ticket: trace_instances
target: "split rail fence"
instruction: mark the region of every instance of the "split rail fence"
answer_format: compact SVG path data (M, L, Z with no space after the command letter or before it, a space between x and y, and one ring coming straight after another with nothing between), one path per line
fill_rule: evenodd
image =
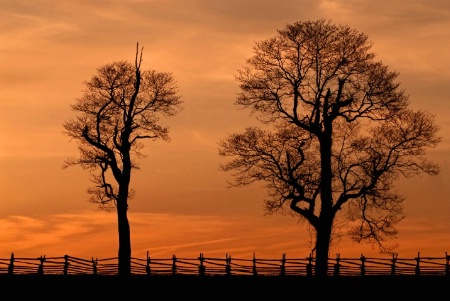
M315 257L311 256L303 258L287 258L284 253L281 259L257 259L254 254L252 259L245 259L233 258L227 254L224 258L214 258L204 257L202 252L198 258L178 258L174 255L170 258L152 258L147 254L147 258L136 258L132 257L131 264L132 275L194 275L205 276L228 275L281 276L289 275L312 276L314 272ZM450 255L439 257L420 257L420 252L416 258L400 258L394 253L391 258L375 258L362 256L358 258L341 258L339 253L335 258L329 258L329 276L404 275L450 276ZM0 258L0 275L35 275L117 275L118 269L117 257L113 258L87 260L66 255L62 257L19 258L11 254L11 258Z

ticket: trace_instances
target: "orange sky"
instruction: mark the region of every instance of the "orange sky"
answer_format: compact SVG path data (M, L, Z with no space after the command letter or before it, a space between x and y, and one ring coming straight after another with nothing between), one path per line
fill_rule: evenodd
M143 152L149 157L139 161L141 170L133 174L132 185L137 195L131 200L129 213L133 256L145 258L147 250L154 257L195 257L202 253L207 256L251 257L254 251L258 257L279 258L284 252L289 257L307 257L310 251L308 231L291 216L263 216L264 190L257 184L247 188L228 189L226 181L232 178L219 170L218 141L230 133L239 132L254 122L246 112L233 105L238 88L233 76L251 55L254 42L273 36L288 23L324 18L353 27L368 35L380 60L400 74L399 80L412 101L412 107L428 110L436 115L436 122L441 128L442 143L429 153L429 158L439 163L442 169L438 177L424 176L400 182L397 188L408 197L405 203L407 218L399 225L400 233L397 240L399 256L441 256L450 251L450 139L450 54L450 2L446 0L398 1L324 0L106 0L48 1L2 0L0 4L0 217L0 258L9 257L12 252L18 257L59 256L68 255L86 258L117 257L117 228L115 212L99 211L95 205L87 202L86 188L90 186L88 173L77 166L62 170L64 159L77 154L76 144L61 132L63 122L74 116L69 106L81 95L82 83L93 75L98 67L119 60L134 60L136 41L144 47L143 68L173 73L179 85L185 110L163 123L170 125L171 142L149 142ZM333 247L331 254L340 253L342 257L382 256L367 246L354 245L343 237L340 244Z

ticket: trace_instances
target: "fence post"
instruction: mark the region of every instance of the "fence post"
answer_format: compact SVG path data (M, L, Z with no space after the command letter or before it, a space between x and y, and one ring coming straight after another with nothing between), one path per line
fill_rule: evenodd
M204 260L203 253L200 253L200 254L199 258L198 258L200 262L199 267L199 274L200 276L204 276L205 275L205 271Z
M146 273L149 277L151 274L151 266L150 268L151 259L149 255L149 253L147 250L147 256L146 263L147 261L146 268Z
M98 262L97 258L96 260L94 260L93 256L91 260L92 261L93 273L93 275L97 275L97 266Z
M63 274L66 275L68 274L68 268L70 264L69 263L68 259L68 255L64 255L64 267Z
M176 265L177 259L175 255L173 255L172 260L173 261L172 266L172 275L176 275L177 273L177 269Z
M308 264L306 266L306 272L307 276L310 276L308 277L312 276L312 255L310 252L310 255L308 259Z
M416 261L415 274L416 276L420 276L420 252L418 252L418 255L416 259L415 257Z
M257 271L256 262L255 251L253 254L253 263L252 272L254 276L257 276L258 275Z
M231 254L230 257L227 253L226 256L226 275L229 276L231 275Z
M396 262L398 257L398 253L393 253L392 263L391 268L391 276L395 276L396 270Z
M13 275L14 271L14 259L15 261L14 255L15 254L11 253L10 263L8 267L8 273L9 275Z
M450 276L450 257L448 254L447 256L447 251L446 254L446 259L445 274L446 276Z
M40 256L39 261L40 259L40 264L38 268L38 275L43 275L44 273L44 265L45 259L46 261L45 254L44 256Z
M361 276L365 276L366 272L365 263L366 259L363 255L362 253L360 258L361 262Z
M285 268L286 258L286 254L284 253L283 252L282 257L280 269L280 276L285 276L285 271L286 273Z
M334 271L333 276L339 276L340 272L340 255L338 252L336 259L336 264L334 266Z

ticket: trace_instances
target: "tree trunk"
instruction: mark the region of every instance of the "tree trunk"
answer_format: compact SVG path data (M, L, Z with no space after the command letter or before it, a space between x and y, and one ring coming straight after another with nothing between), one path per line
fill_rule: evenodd
M316 277L323 277L327 276L328 271L329 251L331 234L332 226L332 218L329 218L327 222L323 217L319 223L319 227L315 229L317 230L316 237L316 251L315 274Z
M320 145L321 167L321 181L320 185L321 197L321 206L318 224L316 228L316 256L315 275L318 277L323 277L327 276L328 269L329 251L332 228L334 216L333 212L332 179L332 123L327 119L324 123L324 130L322 134L319 138Z
M117 208L118 222L119 247L118 252L118 274L121 276L126 276L131 275L131 246L130 229L129 222L127 216L127 206L125 201L125 206L122 204L118 204ZM123 201L120 203L124 203Z
M118 270L119 276L127 276L131 275L131 246L130 227L127 215L128 208L129 185L131 177L131 173L130 146L128 142L129 135L127 131L122 136L123 141L122 144L123 148L122 153L123 157L122 159L123 167L121 176L118 180L119 188L117 203L118 225L119 242L118 259Z

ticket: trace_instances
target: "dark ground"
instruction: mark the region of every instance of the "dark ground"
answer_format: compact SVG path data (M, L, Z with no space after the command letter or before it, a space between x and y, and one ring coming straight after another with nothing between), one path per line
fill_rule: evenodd
M149 300L162 299L171 300L183 298L191 300L222 300L231 299L242 300L243 298L253 300L298 300L325 297L340 300L403 300L407 298L431 300L449 300L450 288L450 277L440 276L367 276L363 277L357 276L330 277L323 279L310 278L303 276L204 276L148 276L142 275L129 277L82 275L15 275L11 276L0 275L0 296L8 296L7 300L24 300L30 298L37 299L48 298L48 300L91 300L95 298L107 298L129 300Z

